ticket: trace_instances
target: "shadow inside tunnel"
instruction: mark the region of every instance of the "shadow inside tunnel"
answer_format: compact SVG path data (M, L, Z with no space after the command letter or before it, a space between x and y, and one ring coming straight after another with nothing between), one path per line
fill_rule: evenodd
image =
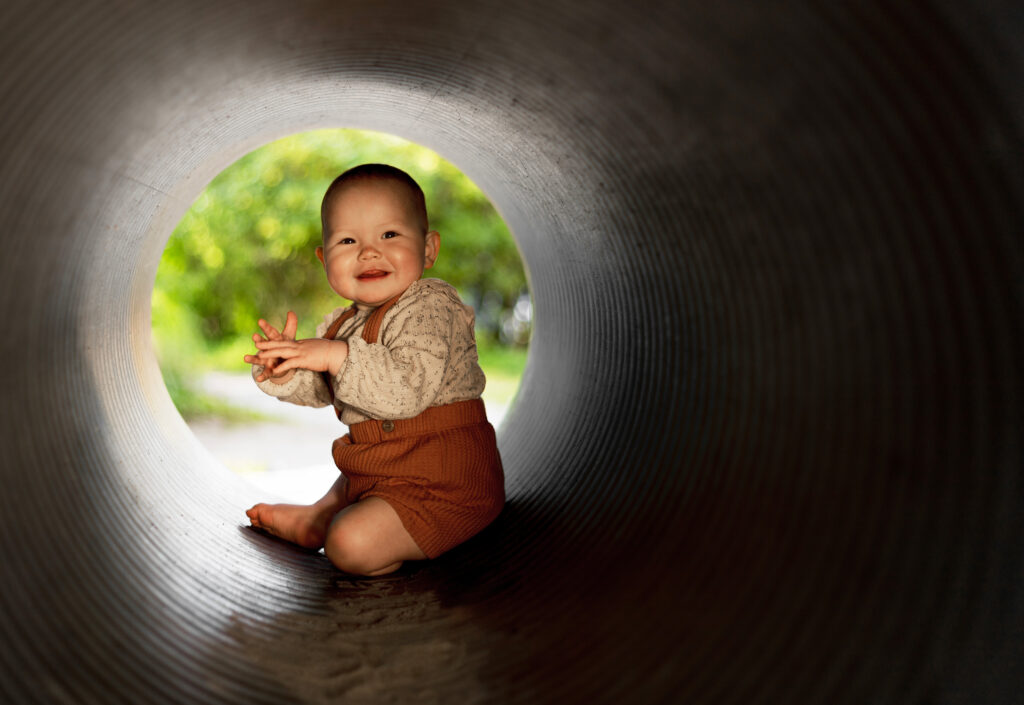
M513 626L485 619L482 609L495 601L504 602L517 592L516 569L510 569L506 542L519 531L529 534L530 513L521 505L511 501L496 521L482 533L433 561L409 561L393 574L372 578L349 576L335 569L321 552L306 550L248 527L238 527L245 541L271 561L295 573L294 596L302 607L284 606L269 619L238 613L231 615L226 630L227 639L253 664L298 702L452 702L453 692L465 703L489 701L510 684L490 677L499 672L499 647Z
M556 503L512 498L496 520L478 535L432 561L408 562L397 572L376 578L350 577L336 570L322 553L308 551L248 528L240 528L246 540L269 559L297 572L296 590L303 590L300 608L283 608L266 621L237 613L229 619L226 635L247 659L299 702L454 702L491 702L543 693L546 700L606 702L615 687L636 689L642 680L651 693L663 692L665 680L677 677L675 673L618 672L612 677L623 650L636 649L654 654L668 646L664 637L676 631L676 617L665 613L665 590L649 590L630 569L603 562L601 545L583 554L551 537L571 536L572 518ZM560 673L569 668L592 673L587 687L559 694ZM610 649L606 637L614 633L626 634ZM544 553L536 553L539 542L545 544ZM708 623L696 631L708 633Z

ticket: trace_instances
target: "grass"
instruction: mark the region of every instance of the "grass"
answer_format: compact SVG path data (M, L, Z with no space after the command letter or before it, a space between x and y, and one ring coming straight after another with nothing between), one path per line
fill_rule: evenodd
M506 405L511 403L517 393L527 357L527 348L480 344L478 348L479 361L487 379L487 383L483 396L489 401Z
M180 359L174 364L161 364L162 373L169 393L177 409L184 419L189 422L204 419L218 419L230 424L265 421L271 418L263 414L225 401L196 389L193 383L187 382L180 370Z

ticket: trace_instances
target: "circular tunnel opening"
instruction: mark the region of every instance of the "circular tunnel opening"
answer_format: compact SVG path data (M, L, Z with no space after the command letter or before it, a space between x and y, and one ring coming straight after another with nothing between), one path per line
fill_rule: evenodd
M454 285L475 311L477 353L487 381L482 397L491 423L498 429L515 398L526 362L533 310L526 273L512 234L486 196L465 175L435 152L392 135L364 130L336 129L294 134L255 149L219 173L193 203L168 240L157 271L152 301L154 347L171 397L196 436L217 459L261 489L291 502L317 500L338 475L328 452L332 440L346 431L330 413L283 403L257 391L242 355L252 352L251 336L260 317L280 327L285 311L294 310L299 318L299 338L311 337L317 324L338 307L350 304L331 291L312 252L320 243L319 201L326 186L339 172L361 163L389 163L411 174L426 192L430 229L441 232L441 258L423 276L440 278Z

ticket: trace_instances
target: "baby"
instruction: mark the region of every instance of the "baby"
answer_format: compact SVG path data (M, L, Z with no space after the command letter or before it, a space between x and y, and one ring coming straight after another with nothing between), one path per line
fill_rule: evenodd
M455 289L441 280L420 278L439 256L440 234L429 230L423 191L407 173L387 165L367 164L346 171L331 183L321 203L322 246L315 249L333 291L355 303L326 316L315 338L296 340L297 317L289 311L282 331L259 319L262 335L253 335L257 354L244 356L260 389L282 400L306 406L333 406L350 433L334 441L332 455L341 475L325 495L313 505L257 504L246 512L253 526L310 549L322 549L335 566L348 573L371 576L395 572L404 561L433 558L473 536L496 518L504 505L504 477L493 428L487 420L480 396L486 382L477 360L473 310L461 302Z

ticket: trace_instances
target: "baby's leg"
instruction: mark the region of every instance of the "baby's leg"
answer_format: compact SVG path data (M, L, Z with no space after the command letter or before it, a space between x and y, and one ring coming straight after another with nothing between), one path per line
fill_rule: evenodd
M330 524L324 546L325 553L335 566L348 573L370 576L381 575L397 570L405 560L421 560L426 558L405 528L396 512L389 503L379 497L371 496L342 509Z
M339 478L323 497L312 505L276 504L259 503L246 511L253 527L262 529L274 535L307 548L316 549L323 547L328 527L335 514L346 506L345 494L348 480L340 473Z

